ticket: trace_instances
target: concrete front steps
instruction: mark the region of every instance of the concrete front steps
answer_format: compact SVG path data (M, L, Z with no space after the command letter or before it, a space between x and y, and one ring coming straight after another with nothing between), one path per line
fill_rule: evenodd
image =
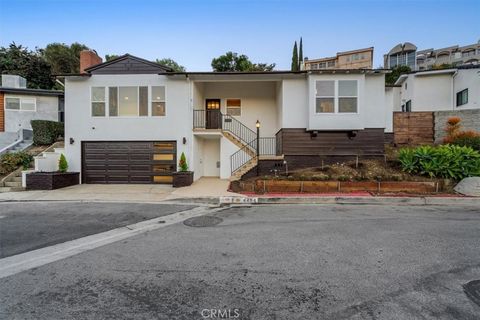
M22 168L19 168L5 177L0 183L0 193L2 192L23 191L24 189L22 186Z
M65 154L65 148L61 147L48 148L48 149L37 156L34 157L35 167L35 171L45 171L49 172L58 170L58 162L60 158L61 154Z

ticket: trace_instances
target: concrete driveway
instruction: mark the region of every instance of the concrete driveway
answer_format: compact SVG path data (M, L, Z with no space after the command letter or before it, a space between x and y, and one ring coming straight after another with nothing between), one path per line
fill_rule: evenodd
M424 319L480 319L480 307L475 300L476 284L480 278L480 215L477 207L447 206L364 206L333 205L296 206L275 205L231 208L215 214L212 218L189 224L205 227L194 227L178 224L139 235L5 278L0 279L0 319L207 319L215 310L239 316L233 319Z
M180 188L174 188L170 185L148 184L85 184L49 191L31 191L0 193L0 201L21 201L44 200L57 201L55 200L72 201L109 201L132 202L156 202L168 200L187 198L220 197L218 196L243 196L239 194L228 192L229 181L216 178L212 178L204 177L194 182L192 186Z

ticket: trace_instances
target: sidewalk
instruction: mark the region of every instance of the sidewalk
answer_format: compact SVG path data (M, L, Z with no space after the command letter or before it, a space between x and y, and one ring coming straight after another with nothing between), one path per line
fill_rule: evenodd
M215 197L218 203L218 197L225 196L245 197L244 195L228 192L229 181L216 178L200 178L191 186L176 189L169 185L136 184L85 184L49 191L28 191L0 193L0 201L94 201L117 202L160 202L170 200L174 200L200 198L210 198Z

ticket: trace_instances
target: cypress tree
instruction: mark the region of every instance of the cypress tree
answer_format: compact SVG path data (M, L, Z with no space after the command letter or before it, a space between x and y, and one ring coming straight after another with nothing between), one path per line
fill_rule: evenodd
M303 50L302 37L300 38L299 49L299 58L298 69L300 70L301 67L303 62Z
M292 58L291 71L297 71L299 70L298 65L298 55L297 46L297 42L295 41Z

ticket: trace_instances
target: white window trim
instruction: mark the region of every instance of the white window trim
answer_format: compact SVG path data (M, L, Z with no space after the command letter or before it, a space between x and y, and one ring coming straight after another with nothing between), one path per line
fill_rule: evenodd
M314 114L318 116L327 115L359 115L359 84L360 84L358 79L341 79L337 80L329 79L322 79L320 80L314 80L314 90L315 94L314 99ZM356 96L339 96L339 81L356 81L357 85ZM318 81L334 81L334 96L317 96L316 85ZM339 112L339 98L348 98L348 97L357 99L357 112ZM316 98L334 98L334 112L317 112L316 107Z
M161 119L167 117L167 107L168 93L166 84L156 85L110 85L106 84L104 85L96 85L90 86L90 118L94 118L96 119L100 118L119 119L139 119L150 118ZM119 105L119 87L137 87L138 103L140 99L139 87L147 87L147 92L148 96L147 99L148 115L144 116L139 116L140 109L138 104L137 112L137 116L119 116L121 115L114 116L110 116L109 107L110 99L110 93L108 88L112 87L117 87L117 101ZM152 99L151 100L152 87L157 87L161 86L165 87L165 116L153 116L151 111L151 107ZM92 87L105 87L105 116L93 116L92 109L92 102L104 102L102 101L92 101Z
M228 100L240 100L240 106L238 107L229 107L232 108L236 108L240 109L240 114L238 115L232 115L230 116L237 117L241 117L242 115L242 99L240 98L235 98L229 97L231 98L225 98L225 114L228 114L228 108L229 110L228 104Z
M19 96L4 96L4 109L5 111L22 112L36 112L37 110L37 101L36 97L30 98ZM19 99L19 109L11 109L7 108L7 99ZM26 110L22 109L22 100L33 100L34 104L34 109L32 110Z
M149 87L149 116L153 118L162 118L167 116L167 87L164 83L163 85L153 85ZM164 102L165 106L165 114L162 116L154 116L152 113L152 103L154 102ZM164 100L154 100L153 97L153 87L164 87L164 89L165 95Z

